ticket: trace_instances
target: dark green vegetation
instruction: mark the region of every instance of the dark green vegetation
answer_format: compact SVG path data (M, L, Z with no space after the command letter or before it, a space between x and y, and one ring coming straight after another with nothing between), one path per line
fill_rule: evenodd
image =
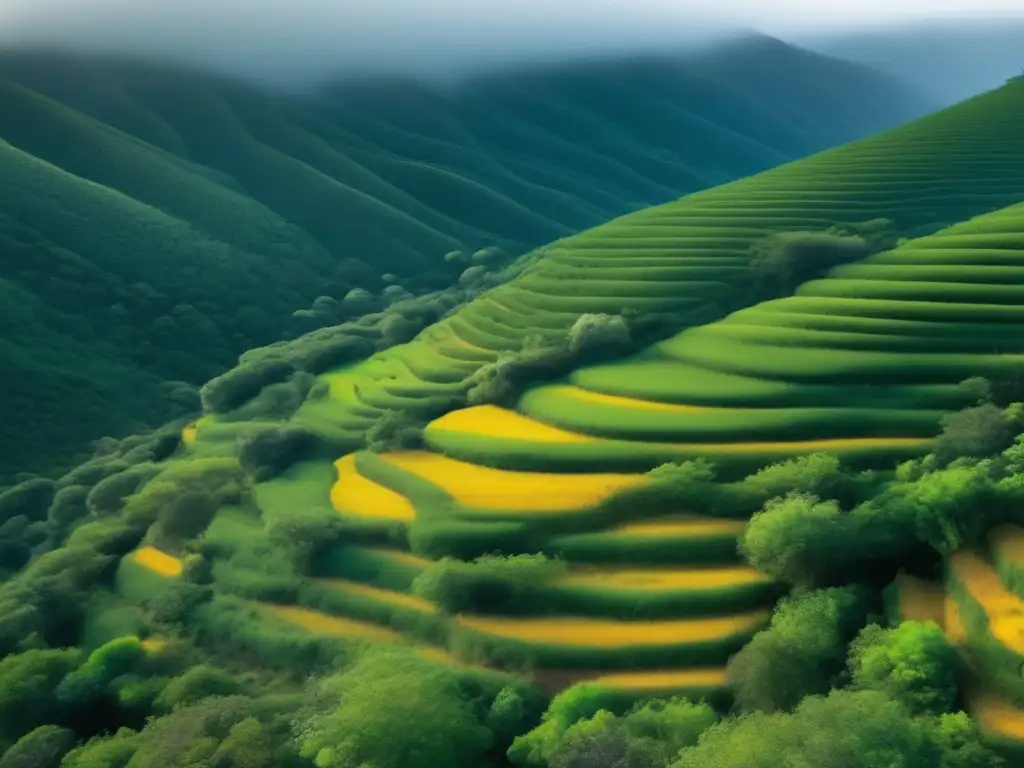
M241 366L202 387L206 418L124 441L104 440L91 460L56 480L27 479L0 496L0 736L8 759L77 768L126 766L383 768L535 766L539 768L771 768L783 764L846 768L1002 768L1024 741L1020 686L1019 596L1024 424L1013 309L1024 249L1024 197L1023 90L1014 85L905 128L608 224L535 253L516 278L429 328L413 342L323 375L323 350L356 343L357 330L395 315L389 312L247 354ZM772 298L709 325L686 327L753 297L782 295L809 278L792 298ZM715 280L695 280L689 258L728 265ZM681 333L638 356L628 350L670 328ZM954 220L965 222L910 242L897 240ZM686 319L675 311L696 298L708 305ZM1010 345L979 350L973 331ZM663 369L629 376L655 355ZM575 257L581 279L557 277ZM637 230L664 231L653 247ZM728 344L739 348L721 361L713 351Z
M386 328L363 329L362 345L318 357L324 367L407 339L474 291L473 283L510 257L630 211L764 169L922 114L929 105L875 72L764 40L745 41L696 61L663 59L615 61L477 78L448 93L407 81L347 84L315 97L285 97L194 72L165 70L133 62L105 62L54 54L0 54L0 314L0 397L5 405L0 484L20 471L61 470L98 436L129 434L195 408L194 387L232 365L244 350L377 310L399 299L451 286L464 271L463 290L409 310ZM772 73L755 82L751 72Z

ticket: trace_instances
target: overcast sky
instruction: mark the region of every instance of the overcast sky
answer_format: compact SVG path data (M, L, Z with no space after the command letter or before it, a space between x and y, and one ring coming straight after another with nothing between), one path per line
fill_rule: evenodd
M174 57L196 64L278 79L302 78L329 70L339 73L372 70L444 72L476 66L620 50L682 46L691 40L712 38L725 28L750 27L785 38L815 29L827 30L945 16L1024 15L1024 0L0 0L0 44L43 42Z

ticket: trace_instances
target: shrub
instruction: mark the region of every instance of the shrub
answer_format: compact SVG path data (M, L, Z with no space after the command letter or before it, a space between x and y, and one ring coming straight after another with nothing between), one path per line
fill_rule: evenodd
M958 388L971 403L972 406L977 406L992 402L994 397L992 383L987 379L980 376L976 376L963 380L958 384Z
M437 604L450 614L473 610L495 612L520 612L536 602L536 591L564 571L564 564L540 554L508 556L485 555L469 563L446 557L433 563L414 580L412 588L415 593Z
M604 346L624 350L630 345L630 330L625 319L621 316L605 314L587 313L580 316L571 327L568 332L568 346L571 352L579 354Z
M320 768L438 768L472 768L483 764L484 755L492 743L491 734L479 721L473 707L465 698L457 676L452 670L396 649L374 648L366 653L346 671L322 681L317 688L322 707L302 719L298 726L301 755L313 761Z
M314 377L311 373L300 371L289 376L287 380L269 385L260 390L258 394L240 407L222 416L223 421L241 421L284 420L290 418L299 408L306 398L314 382Z
M159 548L178 549L184 542L196 537L204 531L211 521L219 505L215 496L207 491L195 489L186 489L175 495L168 504L164 505L159 511L156 523L150 534L151 539Z
M863 237L832 234L825 232L796 231L772 233L751 246L749 266L757 283L780 291L822 274L834 266L862 259L871 254L871 248Z
M245 435L238 441L238 460L243 470L257 482L265 481L279 474L301 458L314 445L314 437L308 432L302 429L291 427L274 427Z
M103 516L116 514L123 508L126 498L138 492L160 472L160 468L152 464L143 464L130 467L118 473L100 480L89 493L86 499L86 504L92 515Z
M741 710L770 712L794 708L803 697L827 692L844 670L847 656L846 645L865 623L878 597L862 587L852 586L807 592L784 599L778 606L767 629L761 631L739 652L729 660L726 678L734 691L736 704Z
M839 459L832 455L819 453L795 458L767 466L744 480L743 485L755 491L765 499L793 492L812 494L821 497L834 497L850 480L841 469Z
M948 463L959 457L984 458L998 453L1011 445L1013 441L1013 433L1010 419L1005 411L989 402L954 413L945 415L941 420L942 432L935 441L933 451L939 462Z
M423 439L423 425L412 415L406 411L387 411L379 417L367 431L365 437L367 449L375 453L382 453L398 450L406 450L421 447Z
M22 737L12 746L5 751L0 759L0 768L60 768L63 757L75 746L77 740L73 731L54 725L43 725L33 730Z
M782 764L796 766L881 768L1002 768L1003 761L982 744L978 728L965 713L935 717L915 717L899 703L876 691L855 691L837 690L823 696L808 697L793 713L759 713L743 717L726 719L708 729L695 747L684 748L669 768L776 768Z
M249 364L241 365L211 380L201 388L200 393L204 410L213 413L226 413L239 407L254 397L266 386L273 383L286 381L297 370L291 363L278 360L272 360L258 364Z
M943 631L933 622L922 623L907 621L892 629L884 629L875 623L865 627L851 645L849 663L852 686L858 689L879 691L900 702L915 714L941 714L953 711L958 694L957 683L958 656Z
M0 494L0 522L16 516L23 516L32 521L45 519L56 490L56 483L50 479L37 478L24 481Z
M838 502L820 500L811 494L791 493L785 497L769 500L763 509L754 514L739 543L739 551L751 566L774 579L796 585L810 586L821 582L835 560L850 544L851 526L845 524Z
M220 669L204 664L198 664L182 674L170 680L153 703L157 709L168 712L193 704L203 699L213 696L229 696L239 692L240 686L237 680L230 674Z
M546 765L552 768L575 768L613 766L633 768L663 768L683 749L697 744L701 733L716 723L719 717L710 706L680 699L647 701L621 717L602 709L594 714L573 720L568 717L558 717L563 706L559 696L552 704L541 725L533 731L517 739L509 751L509 759L515 764Z

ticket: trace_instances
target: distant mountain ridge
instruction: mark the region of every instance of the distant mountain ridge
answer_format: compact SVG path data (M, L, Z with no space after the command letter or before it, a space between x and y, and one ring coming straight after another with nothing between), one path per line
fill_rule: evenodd
M79 456L86 441L165 421L189 406L175 382L201 383L231 364L242 351L300 332L293 315L321 295L340 299L355 287L379 294L383 275L414 293L451 284L465 266L443 261L445 253L495 247L512 256L640 208L750 174L905 121L931 110L928 100L871 70L758 36L687 56L619 58L481 76L447 92L411 81L346 84L309 98L271 93L233 80L159 66L40 52L9 52L0 56L0 290L4 297L0 317L0 400L9 405L3 440L19 447L0 456L0 479L20 470L46 470Z
M811 49L874 67L924 89L931 97L948 104L998 86L1006 79L1024 73L1024 12L1015 17L988 20L944 19L885 28L797 38L799 44Z

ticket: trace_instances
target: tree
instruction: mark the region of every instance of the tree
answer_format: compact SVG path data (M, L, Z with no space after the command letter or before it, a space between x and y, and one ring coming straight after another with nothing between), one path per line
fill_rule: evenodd
M758 713L725 720L705 731L697 746L683 749L670 768L776 768L780 766L812 766L816 768L965 768L1000 768L1003 761L980 743L977 731L971 728L969 720L953 715L938 717L914 717L900 702L889 699L879 691L842 691L806 698L793 713Z
M24 516L30 521L45 519L47 511L52 501L57 485L50 479L37 478L24 481L7 490L0 493L0 523L12 517L19 516Z
M622 316L599 313L586 313L579 316L569 330L568 335L568 346L571 351L578 354L588 352L598 347L606 346L616 349L626 349L630 343L630 330L626 321Z
M995 455L1011 445L1014 437L1011 422L1004 410L990 403L986 403L943 416L941 420L942 432L935 440L933 451L939 461L943 463L948 463L959 457L983 458Z
M76 668L81 658L77 650L66 650L34 649L5 657L0 663L0 738L15 740L32 730L60 718L63 711L54 692L66 675Z
M953 710L957 694L957 656L942 630L933 622L922 623L907 621L892 629L884 629L875 623L865 627L851 645L849 663L852 685L856 689L879 691L900 702L913 714L942 714Z
M249 433L238 441L238 454L239 462L245 472L258 482L266 481L279 474L301 458L314 442L313 436L305 430L291 427L275 427Z
M380 453L397 450L405 450L420 447L422 443L422 425L406 411L400 411L389 410L375 421L366 434L366 441L368 450L375 453Z
M846 236L823 232L796 231L773 233L753 244L750 250L750 268L758 284L768 286L777 292L821 274L834 266L859 260L866 257L871 251L867 241L859 236Z
M849 479L841 468L839 460L835 455L817 453L788 460L770 465L744 479L743 485L757 492L767 499L793 492L812 494L824 498L831 498Z
M75 734L71 730L53 725L45 725L37 728L22 737L0 757L0 768L59 768L63 756L76 745Z
M769 500L763 509L753 515L739 543L739 551L749 564L759 571L781 581L796 585L809 586L826 581L829 570L850 546L851 527L836 501L821 501L815 496L804 493L790 493L786 497Z
M478 720L472 706L463 699L456 675L452 670L396 649L374 648L367 652L347 670L322 682L318 690L325 708L298 722L301 756L314 761L318 768L438 768L477 768L491 743L491 734Z
M717 721L717 715L710 706L679 699L649 701L620 716L603 709L589 716L574 718L559 710L565 705L556 698L540 726L517 739L509 751L509 758L513 763L534 765L542 764L555 768L663 768L681 749L697 744L700 734Z
M772 712L792 709L806 696L827 692L844 669L846 661L846 644L864 624L871 608L873 595L861 587L843 587L802 593L783 600L776 609L768 628L760 632L728 662L727 679L734 692L736 705L742 710Z
M61 764L61 768L124 768L138 749L141 739L138 733L130 729L121 728L114 735L93 738L84 745L73 750L66 756Z

